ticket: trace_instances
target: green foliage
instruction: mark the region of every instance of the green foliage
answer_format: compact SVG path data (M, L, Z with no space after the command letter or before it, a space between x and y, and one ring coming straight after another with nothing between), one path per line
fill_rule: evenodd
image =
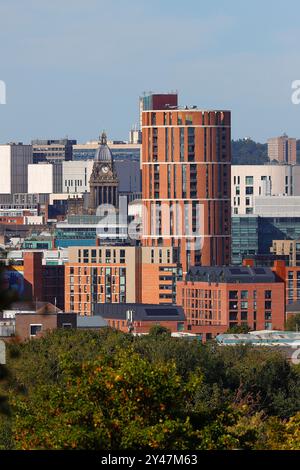
M236 325L232 326L228 329L226 333L235 334L246 334L250 331L250 327L246 324L242 324L240 325Z
M167 336L171 336L171 331L167 328L158 324L157 325L153 325L150 329L149 334L152 338L152 336L155 336L153 337L162 335Z
M300 314L296 314L289 317L286 322L285 329L287 331L300 331Z
M300 449L299 424L300 418L300 369L287 362L280 352L271 349L246 346L220 347L214 342L204 345L196 341L173 338L166 331L155 329L150 336L136 337L107 328L100 332L63 330L54 331L42 338L24 343L10 344L8 348L8 375L3 378L0 391L9 397L10 415L0 417L0 449L180 449Z
M267 144L258 143L250 139L239 139L231 142L232 156L232 164L265 164L268 160L268 153Z

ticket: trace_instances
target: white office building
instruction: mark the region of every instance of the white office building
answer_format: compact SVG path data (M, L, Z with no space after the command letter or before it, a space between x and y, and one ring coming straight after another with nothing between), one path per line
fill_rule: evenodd
M235 215L254 214L254 207L255 197L262 196L296 196L300 195L300 165L291 165L268 164L264 165L232 165L231 170L231 195L232 213Z
M39 163L37 164L32 164L28 165L28 193L33 194L47 194L58 193L62 192L62 163Z
M62 179L63 183L62 192L67 193L80 193L89 192L89 182L93 167L93 160L80 161L69 161L63 162Z
M0 145L0 194L28 193L28 165L32 163L32 145L24 145L20 143L8 144Z

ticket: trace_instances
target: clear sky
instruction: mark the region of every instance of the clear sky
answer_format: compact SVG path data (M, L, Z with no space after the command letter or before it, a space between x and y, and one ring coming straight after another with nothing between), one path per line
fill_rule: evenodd
M56 138L68 136L82 142L97 137L101 129L105 129L111 139L127 139L129 127L138 121L138 97L144 91L161 91L178 90L181 104L195 104L206 109L230 109L232 113L232 138L249 136L263 143L269 137L286 132L291 136L300 138L300 106L291 103L291 82L300 78L300 0L252 0L247 2L240 0L43 0L0 0L0 80L5 81L7 89L7 105L0 105L0 143L15 140L28 142L33 138Z

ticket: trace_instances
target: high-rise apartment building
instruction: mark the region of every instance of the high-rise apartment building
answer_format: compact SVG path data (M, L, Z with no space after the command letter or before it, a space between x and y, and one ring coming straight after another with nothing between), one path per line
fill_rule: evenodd
M140 128L142 128L142 115L143 111L158 110L169 109L173 109L178 107L178 92L160 93L154 93L150 92L145 94L139 99L140 113Z
M183 272L187 272L191 265L225 265L230 263L231 208L230 199L231 131L231 116L229 111L204 111L193 108L191 109L171 109L143 111L142 141L142 180L143 218L143 235L142 242L144 246L168 246L174 248L174 261L182 263Z
M279 162L279 163L283 163L296 164L297 159L296 158L296 138L290 138L285 134L282 136L268 139L268 156L270 161L275 160Z

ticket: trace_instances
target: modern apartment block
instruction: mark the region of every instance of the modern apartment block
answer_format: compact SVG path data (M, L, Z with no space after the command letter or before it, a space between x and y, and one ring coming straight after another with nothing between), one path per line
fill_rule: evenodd
M24 145L20 143L10 143L12 144L0 145L0 160L1 164L0 181L0 194L9 195L16 193L28 193L28 185L27 181L28 177L28 165L32 163L32 149L31 145Z
M272 269L280 279L284 282L285 286L285 302L287 306L296 303L300 303L300 266L286 266L284 261L274 261L274 265Z
M176 265L173 261L169 248L155 248L151 249L132 246L98 246L96 247L69 247L69 260L65 267L65 306L68 311L74 311L80 314L90 315L94 314L95 304L110 303L147 303L170 304L175 301L175 288L177 276Z
M138 247L136 251L137 253L137 280L138 284L137 299L137 303L150 304L148 303L159 304L176 304L176 281L181 275L181 271L178 267L173 258L173 253L171 249L167 247L159 247L154 248L150 247Z
M272 246L270 250L274 255L279 256L283 255L288 256L289 260L289 266L300 266L300 240L288 240L273 240Z
M142 143L142 180L143 220L144 229L142 242L144 246L167 246L174 249L175 260L182 262L183 272L187 272L189 267L195 265L226 265L230 263L231 224L230 189L230 166L231 160L230 111L203 111L193 108L191 109L171 109L143 111Z
M225 267L202 267L193 267L184 280L177 283L177 304L183 306L190 330L202 333L215 334L226 331L230 327L244 324L255 330L276 329L284 329L285 313L284 290L284 282L276 277L275 273L269 268L263 267L250 267L246 266L236 267L231 266Z
M268 139L268 156L270 161L275 160L280 163L284 163L295 164L297 160L296 155L296 138L290 138L285 134L282 136L276 137Z
M41 140L37 139L31 141L33 154L33 163L46 162L60 162L65 161L72 160L73 146L78 142L75 140L71 140L67 139L49 140Z
M231 200L232 212L234 215L253 214L255 211L255 198L262 196L293 196L300 195L300 165L288 165L269 164L265 165L231 165Z

